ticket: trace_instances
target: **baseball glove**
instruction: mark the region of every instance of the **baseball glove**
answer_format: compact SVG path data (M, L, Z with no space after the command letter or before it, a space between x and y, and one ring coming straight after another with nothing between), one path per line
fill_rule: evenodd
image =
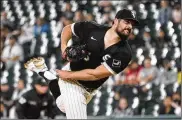
M71 46L66 48L63 54L63 59L68 60L66 61L74 62L82 60L88 61L89 60L89 56L90 54L86 49L86 45L74 45L76 46Z

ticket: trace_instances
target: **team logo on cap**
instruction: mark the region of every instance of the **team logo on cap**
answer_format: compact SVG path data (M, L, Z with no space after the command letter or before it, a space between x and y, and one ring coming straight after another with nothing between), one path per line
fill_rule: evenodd
M134 19L135 17L135 13L132 11L131 13L133 17Z

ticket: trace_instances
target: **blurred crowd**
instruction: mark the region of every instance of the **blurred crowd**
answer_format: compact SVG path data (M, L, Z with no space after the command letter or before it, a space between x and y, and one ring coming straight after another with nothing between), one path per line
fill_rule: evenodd
M38 0L34 1L28 0L3 0L1 3L1 26L0 49L1 57L0 61L1 75L1 84L0 89L1 91L0 116L6 118L23 118L32 117L31 113L36 116L32 118L45 118L43 117L53 118L57 115L63 115L57 108L51 94L48 89L39 76L25 69L23 63L33 57L40 56L44 57L49 68L53 69L57 68L59 69L63 66L65 61L61 59L60 42L60 35L63 27L72 23L82 21L94 21L100 24L112 25L113 19L117 11L123 8L133 10L136 14L140 22L140 26L135 27L133 32L129 37L128 41L131 46L133 53L133 59L125 70L118 75L110 77L88 106L88 115L96 116L99 115L118 117L138 115L154 115L169 114L181 116L181 75L182 77L181 67L181 1L178 0L170 1L161 0L163 1L156 0L156 2L139 1L135 0L119 1L65 1L52 0L46 1Z

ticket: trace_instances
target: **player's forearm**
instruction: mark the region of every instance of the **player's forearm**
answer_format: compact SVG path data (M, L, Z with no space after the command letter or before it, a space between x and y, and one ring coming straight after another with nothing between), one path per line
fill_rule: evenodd
M97 75L94 70L95 69L86 69L84 70L72 72L71 73L69 77L71 80L75 80L90 81L95 81L101 79L102 77Z
M78 71L72 71L60 70L56 70L57 73L61 79L66 80L75 80L90 81L94 81L99 80L101 79L112 75L112 73L105 68L104 65L101 65L96 68L94 69L86 69Z
M61 49L63 53L65 49L66 49L68 41L72 38L72 36L71 25L68 25L64 27L61 34Z

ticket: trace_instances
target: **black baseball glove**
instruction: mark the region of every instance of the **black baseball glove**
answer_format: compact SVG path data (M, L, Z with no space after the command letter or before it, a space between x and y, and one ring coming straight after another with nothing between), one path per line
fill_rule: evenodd
M86 45L85 44L83 45L79 45L71 46L66 48L63 54L63 59L67 60L71 62L74 62L82 60L88 61L89 60L89 56L90 54L86 49Z

